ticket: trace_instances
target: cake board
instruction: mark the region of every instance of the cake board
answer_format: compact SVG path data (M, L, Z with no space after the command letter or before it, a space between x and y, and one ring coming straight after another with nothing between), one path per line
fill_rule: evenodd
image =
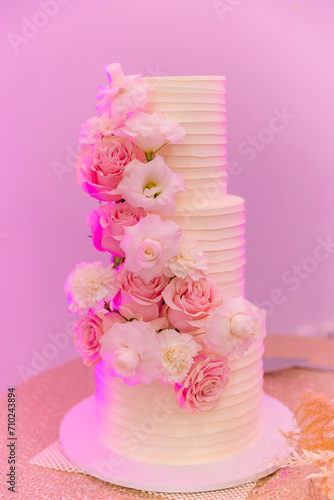
M239 486L248 482L255 481L272 473L280 468L276 461L278 457L290 453L279 430L288 431L292 425L292 413L283 403L265 393L263 400L263 429L260 437L256 444L242 453L230 458L206 464L186 466L176 466L153 464L133 460L115 453L101 443L97 437L94 395L82 400L67 413L62 421L60 428L60 441L63 452L70 461L82 470L92 476L117 485L138 490L171 493L191 493L217 490Z

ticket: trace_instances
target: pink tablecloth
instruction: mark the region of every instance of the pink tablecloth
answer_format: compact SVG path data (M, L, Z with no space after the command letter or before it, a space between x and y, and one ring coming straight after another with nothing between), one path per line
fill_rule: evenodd
M16 390L17 402L17 468L16 472L17 484L17 494L9 495L3 476L8 472L7 455L7 396L0 398L0 455L1 473L0 498L22 500L80 500L99 500L145 498L153 498L143 493L113 486L89 476L41 468L28 464L30 459L57 439L59 426L64 415L73 405L94 392L93 369L83 366L80 360L75 360L48 371L18 386ZM291 369L265 376L264 387L266 392L282 401L293 410L300 394L309 389L317 393L323 392L329 399L333 399L334 387L334 373ZM304 339L287 336L268 336L265 342L266 348L266 356L290 356L307 357L314 363L326 365L334 364L334 340L318 339ZM309 499L309 483L304 480L304 469L292 469L289 476L273 481L272 477L261 480L247 499L264 498L277 498L293 500ZM262 484L267 489L260 494L255 492Z

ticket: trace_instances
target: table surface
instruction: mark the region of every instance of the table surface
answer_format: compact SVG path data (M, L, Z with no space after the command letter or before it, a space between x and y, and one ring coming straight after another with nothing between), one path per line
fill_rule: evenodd
M93 368L86 368L80 360L74 360L39 375L16 387L16 434L17 438L16 493L12 495L8 493L4 478L8 471L7 425L7 396L0 397L0 465L1 471L0 498L22 500L92 500L125 500L137 498L155 498L150 495L132 490L115 486L86 475L65 472L33 466L28 463L31 458L58 439L58 433L60 422L69 409L81 400L94 392ZM334 384L334 373L297 369L290 369L265 375L264 380L264 391L284 402L291 410L295 409L299 395L309 389L316 393L324 393L329 400L333 400ZM270 335L265 339L265 356L282 356L307 357L312 363L330 366L334 365L334 340ZM307 471L298 468L289 470L289 476L275 481L273 475L260 481L246 499L275 498L294 500L315 498L309 494L309 482L303 479ZM266 492L255 493L261 485Z

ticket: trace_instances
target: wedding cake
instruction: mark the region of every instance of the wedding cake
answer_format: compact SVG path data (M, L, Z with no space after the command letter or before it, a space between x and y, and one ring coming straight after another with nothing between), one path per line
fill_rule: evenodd
M82 189L101 203L87 217L95 249L112 256L110 264L80 262L68 276L65 287L71 313L83 315L74 325L74 342L86 366L95 365L97 432L102 444L120 455L148 463L180 466L213 462L239 454L257 442L261 432L263 339L265 335L265 314L244 298L244 202L242 198L227 194L225 79L219 76L171 77L143 78L139 75L125 76L119 64L106 66L108 86L99 88L97 114L82 124L79 141L82 148L77 161L77 179Z

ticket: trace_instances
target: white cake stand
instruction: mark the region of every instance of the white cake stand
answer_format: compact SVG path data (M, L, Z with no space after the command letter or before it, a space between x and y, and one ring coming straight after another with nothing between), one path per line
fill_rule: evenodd
M117 485L144 491L167 492L200 492L218 490L237 486L260 479L276 471L279 467L274 461L278 457L289 452L279 431L290 429L292 424L292 412L281 402L270 396L264 394L263 409L263 429L261 437L254 446L235 457L207 464L187 466L167 466L136 461L114 453L100 442L96 435L94 395L85 399L72 408L65 416L60 426L60 441L63 452L71 462L88 474L103 480Z

